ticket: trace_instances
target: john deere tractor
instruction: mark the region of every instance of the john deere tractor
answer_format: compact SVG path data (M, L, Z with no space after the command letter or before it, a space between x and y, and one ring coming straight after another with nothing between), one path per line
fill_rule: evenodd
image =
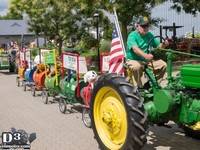
M9 70L9 72L14 72L15 68L15 54L11 53L12 54L5 53L7 52L0 51L0 70Z
M200 56L180 52L168 49L160 49L167 51L167 85L161 87L156 79L153 70L146 65L145 70L145 75L149 78L148 82L149 86L144 87L143 89L139 89L132 83L135 83L126 77L133 75L128 66L125 71L127 72L125 77L111 73L105 74L100 76L94 87L91 102L91 112L92 126L95 137L97 140L101 149L122 150L138 150L142 148L146 141L146 132L149 123L163 125L170 120L173 121L183 128L188 135L199 138L200 136L200 65L194 65L190 64L182 66L178 75L172 77L172 60L174 53L185 55L195 56L200 58Z

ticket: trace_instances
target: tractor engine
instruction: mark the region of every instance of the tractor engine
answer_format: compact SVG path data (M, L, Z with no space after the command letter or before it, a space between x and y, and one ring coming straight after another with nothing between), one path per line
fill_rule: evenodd
M191 125L200 122L200 65L195 65L190 64L182 66L181 71L181 81L183 86L185 87L183 91L181 108L179 117L179 121L185 123L185 124L189 124Z
M163 120L167 121L169 120L173 120L178 123L186 125L191 125L198 124L200 121L200 66L198 65L185 65L181 67L180 73L180 77L176 78L171 84L166 87L162 89L154 89L153 96L152 100L146 100L145 98L146 103L144 104L145 108L145 109L148 113L148 117L151 122L155 123L162 122Z
M200 93L199 89L185 89L182 94L181 99L181 105L179 118L179 122L186 124L191 125L195 124L196 122L200 122Z

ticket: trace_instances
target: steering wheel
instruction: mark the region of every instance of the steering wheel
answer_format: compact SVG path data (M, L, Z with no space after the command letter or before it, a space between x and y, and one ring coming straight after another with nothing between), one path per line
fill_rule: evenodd
M149 49L152 42L155 38L159 38L162 39L161 42L162 40L165 41L165 39L161 36L155 36L151 39L150 40L148 43L147 50L148 55L149 54L153 52L149 50L151 49ZM149 63L151 63L152 68L153 72L154 75L157 83L158 84L155 72L155 68L154 67L152 59ZM148 67L148 65L145 66Z
M147 47L147 53L150 54L151 53L150 49L149 49L152 42L155 38L159 38L162 39L161 42L162 40L165 41L165 40L166 39L161 36L155 36L149 40Z

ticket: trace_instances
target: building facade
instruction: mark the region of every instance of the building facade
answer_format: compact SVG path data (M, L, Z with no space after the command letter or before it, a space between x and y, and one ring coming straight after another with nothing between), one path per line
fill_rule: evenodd
M23 40L23 44L27 44L32 42L35 41L35 37L34 33L33 33L28 30L28 24L26 20L0 20L0 47L7 48L9 48L9 44L14 41L16 41L20 46Z

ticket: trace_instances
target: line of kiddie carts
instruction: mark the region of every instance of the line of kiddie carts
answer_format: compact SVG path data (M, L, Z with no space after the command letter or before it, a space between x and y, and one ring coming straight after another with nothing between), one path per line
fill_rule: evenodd
M20 62L18 66L18 74L16 78L16 83L18 87L22 87L24 91L30 91L33 97L40 95L45 105L51 102L59 102L59 109L61 113L72 112L72 108L81 108L82 112L82 121L86 127L91 127L90 112L89 114L90 105L90 101L93 84L97 77L96 71L87 71L87 67L86 63L85 58L80 56L78 53L68 52L63 52L61 56L57 55L57 50L40 49L40 54L33 59L31 57L30 51L21 52L20 57ZM51 101L49 100L51 96Z

